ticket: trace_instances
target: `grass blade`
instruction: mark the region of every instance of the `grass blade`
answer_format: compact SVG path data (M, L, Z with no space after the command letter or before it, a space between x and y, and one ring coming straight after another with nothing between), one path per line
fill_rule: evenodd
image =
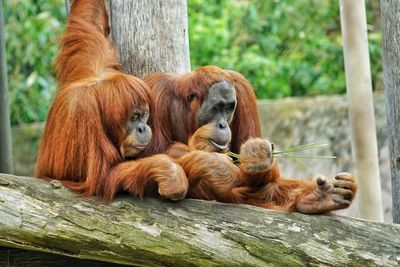
M297 163L306 171L312 172L311 171L311 170L305 163L300 160L296 158L293 159L297 162L295 163Z
M314 143L310 143L310 144L303 145L290 148L286 149L287 150L274 151L273 153L274 155L279 154L294 152L295 152L312 149L324 147L328 146L328 144L326 144L314 145Z
M326 155L303 155L287 153L282 154L274 155L277 158L312 158L329 159L333 159L337 158L336 156Z

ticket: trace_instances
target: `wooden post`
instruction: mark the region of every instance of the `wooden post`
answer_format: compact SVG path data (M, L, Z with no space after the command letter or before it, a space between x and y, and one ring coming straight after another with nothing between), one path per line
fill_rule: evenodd
M4 26L4 22L2 4L3 6L2 0L0 0L0 172L7 173L13 173L12 148L11 136L10 121L8 99L7 71L6 54L5 47L4 32L3 28Z
M393 215L393 222L400 223L400 5L399 1L395 1L381 0L382 22L383 56L383 74L386 103L387 120L388 124L390 157L392 183L393 207L392 211Z
M113 0L109 2L109 9L111 29L113 41L119 51L122 64L126 72L141 78L150 73L163 71L164 72L182 73L190 71L189 44L188 35L187 0L172 0L168 1L150 0L137 0L133 1L119 0Z
M342 29L344 53L346 78L347 94L349 102L349 110L352 144L353 159L357 176L359 183L359 209L361 217L378 221L383 221L383 214L378 155L372 92L369 55L365 7L365 0L340 0L341 25Z

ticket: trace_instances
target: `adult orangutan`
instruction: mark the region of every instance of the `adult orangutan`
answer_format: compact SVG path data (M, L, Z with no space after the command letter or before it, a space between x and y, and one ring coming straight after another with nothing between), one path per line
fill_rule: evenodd
M188 193L190 197L228 202L252 204L268 208L291 211L295 210L306 213L320 213L348 207L354 197L357 187L353 178L350 174L344 173L339 174L333 179L319 178L315 181L294 180L284 179L280 177L278 166L272 156L272 146L267 140L260 139L260 127L255 95L250 84L241 74L231 71L225 71L213 66L207 66L186 74L180 75L165 73L158 73L147 76L144 80L150 87L155 100L154 121L156 139L151 148L154 152L165 152L172 157L186 170L187 166L196 162L186 160L187 155L197 150L202 150L215 153L230 150L234 152L240 152L240 161L241 179L238 186L225 193L213 190L214 184L202 179L196 186L191 186ZM194 174L186 172L189 177Z
M58 180L71 189L78 191L87 196L97 196L105 200L111 200L118 189L124 189L135 195L140 196L157 191L163 197L174 200L185 198L188 187L188 181L182 168L165 155L155 155L142 159L143 151L150 142L152 134L151 128L147 124L152 108L152 104L147 85L141 80L122 72L117 53L107 37L109 33L108 20L103 1L85 0L75 0L72 6L66 32L63 37L61 51L56 63L57 77L59 89L50 110L39 150L36 170L37 176Z

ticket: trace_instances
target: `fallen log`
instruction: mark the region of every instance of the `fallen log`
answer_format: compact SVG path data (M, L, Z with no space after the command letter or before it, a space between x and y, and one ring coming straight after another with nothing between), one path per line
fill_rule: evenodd
M100 203L93 199L84 199L72 193L57 182L50 183L34 178L0 174L0 246L15 249L22 249L28 252L47 253L86 260L141 266L299 266L310 265L339 266L398 266L400 262L400 226L374 222L339 216L313 216L296 213L289 214L243 205L238 205L196 200L185 200L176 203L152 198L140 199L124 196L109 204Z

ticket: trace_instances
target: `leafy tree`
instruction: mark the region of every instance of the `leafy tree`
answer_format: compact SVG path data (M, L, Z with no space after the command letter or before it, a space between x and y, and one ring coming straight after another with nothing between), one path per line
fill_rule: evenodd
M52 72L52 65L58 50L58 40L60 35L63 31L65 14L65 7L62 0L48 0L44 1L34 0L13 0L11 1L3 1L4 5L6 46L8 70L10 106L11 110L11 122L14 124L25 122L44 121L55 89L55 84Z
M242 73L254 84L258 98L276 98L288 96L295 96L344 93L345 83L340 25L339 6L337 1L287 0L189 0L189 27L191 60L193 68L204 65L215 65L228 69L233 69ZM52 65L57 54L59 38L64 29L66 15L64 0L12 0L4 2L6 43L10 94L11 120L13 124L44 121L56 87L52 70ZM374 86L378 91L382 89L380 14L379 1L370 0L367 7L372 75Z
M254 84L258 98L276 98L286 96L294 96L343 93L345 89L345 83L342 46L340 28L339 5L337 1L323 0L319 1L305 0L268 1L190 0L189 5L191 57L193 68L207 64L217 65L223 68L233 69L243 73ZM381 85L380 42L381 37L377 27L370 23L370 47L374 82ZM368 5L369 19L374 24L379 18L379 6L371 0Z

